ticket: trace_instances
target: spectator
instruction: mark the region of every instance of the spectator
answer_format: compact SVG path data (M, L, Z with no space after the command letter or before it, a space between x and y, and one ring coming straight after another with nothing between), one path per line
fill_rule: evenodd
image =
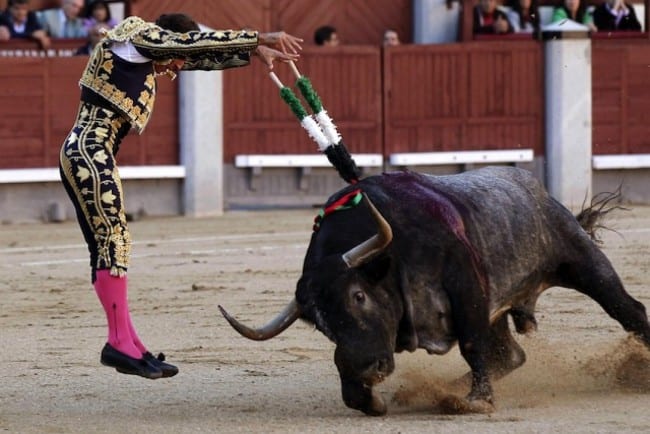
M111 12L107 2L102 0L97 0L90 3L87 7L84 21L84 25L88 32L98 23L103 23L111 30L117 23L111 16Z
M392 46L396 46L400 45L400 41L398 33L395 30L389 29L384 32L383 39L383 46L385 47Z
M88 32L88 38L87 43L75 51L75 55L90 55L97 44L101 41L105 34L110 28L108 24L100 22L95 24Z
M85 28L81 14L83 7L83 0L62 0L62 6L58 8L49 9L42 11L38 14L41 24L50 37L57 38L86 38L88 34L86 27Z
M568 19L580 23L589 27L593 31L597 30L593 23L593 17L588 11L585 3L584 3L579 0L564 0L563 4L554 8L551 22L554 23L560 22Z
M626 3L622 0L608 0L596 7L593 13L593 21L598 30L617 31L641 31L641 25L636 15L634 8L631 4Z
M338 46L340 42L338 36L337 31L335 27L328 25L319 27L314 34L314 41L317 45L322 46L328 46L333 47Z
M513 26L509 21L505 12L498 8L497 7L497 0L479 0L479 4L474 8L473 33L476 34L504 34L513 32Z
M40 24L34 12L29 10L29 0L9 0L7 10L0 15L0 29L4 29L0 33L0 40L6 40L14 38L25 39L35 39L44 50L50 47L50 40Z
M539 29L539 13L537 0L509 0L508 5L511 9L510 13L508 15L509 20L513 27L514 32L521 33L537 33Z

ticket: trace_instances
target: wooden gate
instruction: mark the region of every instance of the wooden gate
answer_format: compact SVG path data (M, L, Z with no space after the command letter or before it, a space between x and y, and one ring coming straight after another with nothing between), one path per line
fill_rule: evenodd
M309 76L349 147L354 153L372 153L419 152L532 148L538 156L543 154L543 115L542 46L536 41L510 41L502 43L489 42L428 46L402 46L386 50L380 64L381 50L374 47L345 47L333 50L313 48L306 51L299 65L303 73ZM289 110L279 98L277 90L266 77L264 67L255 63L251 69L227 72L224 83L225 117L225 162L231 162L236 154L290 154L315 152L315 146L297 125ZM286 66L280 64L276 68L286 85L294 80Z
M593 154L627 154L650 153L650 113L648 106L650 99L650 88L648 82L650 59L650 48L647 39L616 39L612 40L594 39L592 43L593 133Z
M310 78L313 85L343 136L355 152L381 152L382 103L380 50L376 47L362 46L346 46L334 49L316 47L306 48L298 65L302 73ZM279 90L268 77L268 69L260 62L255 60L249 68L224 71L224 161L231 164L236 154L308 154L317 152L316 146L299 125L297 120L279 96ZM287 65L276 64L275 70L285 85L293 85L295 79Z
M541 44L534 41L487 41L459 44L397 47L386 50L384 57L385 154L397 152L419 152L532 148L537 155L543 154L543 65Z
M346 46L336 49L307 47L298 65L311 79L353 152L381 153L516 148L534 148L536 155L543 155L543 70L541 45L534 41L486 41L461 44L395 47L384 52L376 46ZM74 121L79 93L77 83L86 59L82 58L0 58L0 79L5 85L0 88L0 139L3 153L0 168L56 167L59 146ZM650 153L650 115L646 109L650 94L646 81L650 48L644 40L594 40L592 45L593 73L593 154L630 153ZM225 72L225 163L232 163L234 155L240 153L313 153L315 148L280 99L261 62L254 60L251 67ZM179 160L177 91L176 84L161 78L155 112L145 135L128 135L120 152L121 164L177 164ZM287 85L294 80L286 65L277 64L276 70Z
M48 58L24 57L20 58L0 58L0 82L5 83L0 89L0 140L3 156L0 160L0 168L19 168L56 167L58 163L58 152L75 119L79 102L79 88L77 84L88 57L54 57ZM157 101L155 111L146 131L142 136L132 133L125 139L120 149L120 164L125 165L152 165L179 164L178 123L178 101L176 84L164 79L158 81Z

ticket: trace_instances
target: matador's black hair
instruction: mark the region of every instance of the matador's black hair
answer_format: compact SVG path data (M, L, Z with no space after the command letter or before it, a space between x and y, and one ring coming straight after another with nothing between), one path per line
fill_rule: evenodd
M155 24L164 29L179 33L185 33L191 31L199 31L200 29L197 23L188 15L180 13L173 13L171 14L163 14L156 20Z

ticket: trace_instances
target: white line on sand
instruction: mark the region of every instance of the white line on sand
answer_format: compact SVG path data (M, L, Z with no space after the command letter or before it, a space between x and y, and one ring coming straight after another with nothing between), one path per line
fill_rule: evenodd
M154 239L135 241L131 245L153 245L168 244L191 243L202 243L218 241L232 241L258 239L266 239L289 238L299 236L304 236L305 241L309 240L310 232L284 232L282 233L267 233L213 236L181 238L159 239ZM55 244L51 245L45 245L25 247L10 247L0 249L0 254L5 253L13 254L18 253L41 252L49 252L59 250L86 248L86 244L64 244L58 245Z
M300 249L300 255L306 247L305 244L290 244L279 246L259 246L251 247L211 249L207 250L175 251L169 251L144 254L134 254L130 256L133 258L165 257L200 256L205 256L220 255L242 253L255 253L291 249ZM88 258L70 258L65 259L21 262L15 265L25 267L53 265L67 263L77 263L88 262Z

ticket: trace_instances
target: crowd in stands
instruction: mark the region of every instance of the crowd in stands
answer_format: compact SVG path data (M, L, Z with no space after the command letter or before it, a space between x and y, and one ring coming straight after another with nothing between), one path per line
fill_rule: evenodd
M61 0L61 7L37 11L31 10L29 0L8 0L6 10L0 12L0 42L12 39L34 39L42 49L50 48L52 39L65 38L85 38L87 42L77 50L76 54L88 54L101 39L103 32L114 27L118 23L112 18L109 2L101 0ZM477 35L487 34L538 33L541 27L538 0L477 0L473 15L473 33ZM558 0L558 5L553 8L550 23L562 23L568 20L585 25L591 31L641 31L641 26L633 6L623 0L606 0L596 7L587 7L586 0ZM336 47L341 41L335 27L331 25L323 25L314 31L314 43L319 46ZM395 30L387 29L380 44L385 47L399 45L400 41L399 36Z
M117 22L112 18L108 2L101 0L93 0L85 4L83 0L62 0L60 7L36 11L30 9L30 0L8 0L6 10L0 14L0 41L6 41L12 39L27 39L35 40L41 48L46 49L50 47L52 39L70 38L75 39L85 38L88 42L77 50L77 54L87 54L101 40L102 32L115 26Z
M499 35L517 33L539 34L541 27L540 11L538 0L502 0L478 0L473 11L473 34L478 35ZM548 24L571 22L582 24L588 30L592 32L603 31L641 31L642 27L638 19L633 5L622 0L606 0L595 7L589 7L586 0L558 0L557 4L553 7ZM337 46L341 43L336 27L330 25L324 25L315 30L314 37L315 44L321 46ZM389 29L384 32L382 43L383 47L400 45L399 36L395 30Z
M340 45L341 41L338 35L337 29L331 25L323 25L316 29L314 33L314 43L319 46L330 47L336 47ZM401 43L398 32L393 29L386 29L382 36L381 45L384 47L391 47L401 45Z
M633 6L623 0L606 0L595 8L589 8L585 0L562 0L553 9L550 22L560 24L569 20L583 25L590 31L641 31L641 25L637 17ZM499 5L497 0L479 0L474 9L473 30L474 34L537 33L540 29L540 11L536 0L506 0L503 5Z

